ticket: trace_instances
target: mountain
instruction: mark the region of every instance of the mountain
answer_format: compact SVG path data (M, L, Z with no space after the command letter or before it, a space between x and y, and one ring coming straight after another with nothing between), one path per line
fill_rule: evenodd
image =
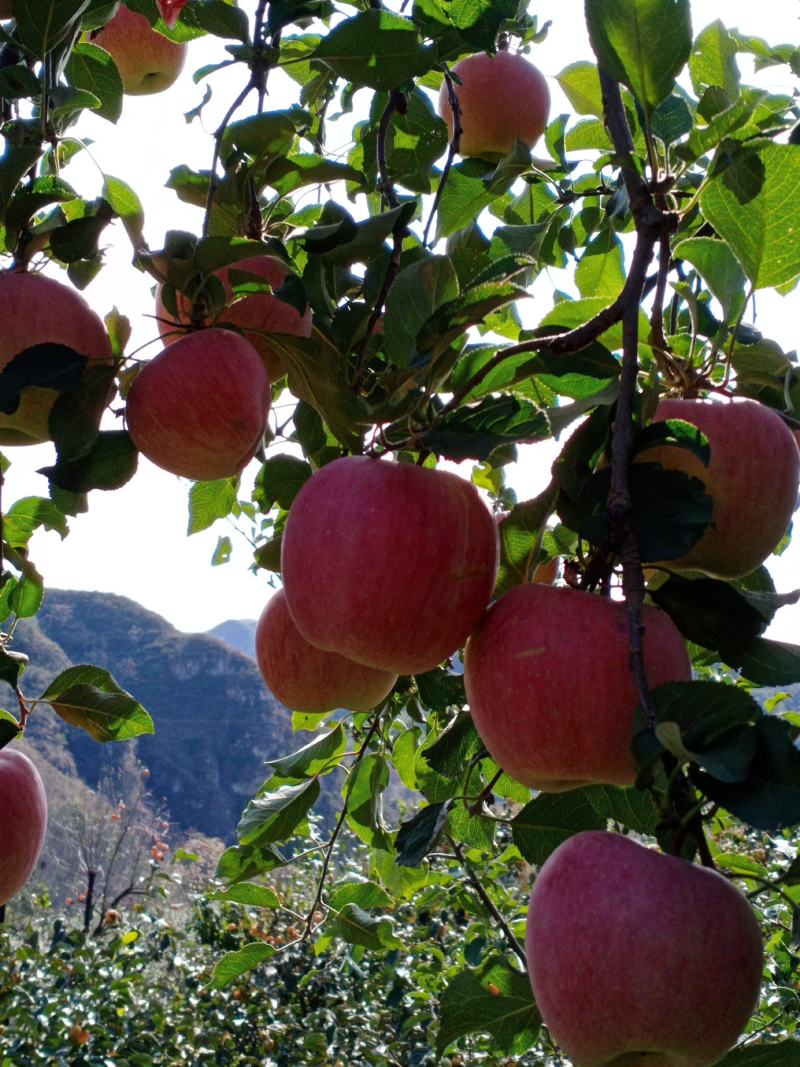
M255 634L258 620L246 620L229 620L219 624L207 632L209 636L217 638L251 658L255 658Z
M196 831L231 842L244 805L268 775L264 760L298 749L304 742L292 734L290 714L268 693L253 659L210 634L183 634L159 616L124 597L102 593L49 590L37 616L16 628L14 648L30 655L30 665L21 682L26 695L37 695L56 674L71 664L88 663L109 669L119 684L134 695L155 719L156 734L122 744L99 745L82 731L66 727L44 705L31 716L28 739L59 772L73 773L94 789L107 759L118 763L129 745L150 771L150 782L155 796L163 796L173 822L185 832Z

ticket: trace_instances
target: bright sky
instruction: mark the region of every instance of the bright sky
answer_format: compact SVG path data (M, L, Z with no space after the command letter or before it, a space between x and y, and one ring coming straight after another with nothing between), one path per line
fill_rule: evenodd
M138 474L121 491L91 494L89 512L70 521L71 533L62 543L55 533L36 533L30 553L49 587L108 591L129 596L186 631L203 631L228 618L257 618L271 592L267 574L249 572L250 547L222 521L203 533L186 538L188 484L140 459ZM201 121L187 124L182 116L201 101L204 84L194 85L191 72L225 57L223 41L209 37L192 43L186 70L170 92L149 97L126 97L123 116L117 126L88 116L78 133L94 141L90 151L103 171L123 178L136 190L145 207L147 239L151 248L161 247L166 229L183 229L200 233L201 210L184 204L164 184L172 167L182 162L208 169L212 152L211 130L241 87L244 75L224 71L209 80L215 94ZM100 315L115 305L133 321L133 336L129 351L156 338L150 278L130 267L131 249L120 226L108 229L107 266L83 294ZM532 7L542 22L552 19L551 32L532 58L550 80L554 115L571 109L553 78L566 64L591 57L579 0L539 0ZM797 40L797 18L785 0L771 0L755 6L751 0L729 0L722 6L714 0L692 0L694 32L721 16L728 25L775 43ZM5 450L13 463L7 475L3 506L25 495L47 495L47 482L34 472L52 462L52 447L46 445ZM785 348L796 347L797 295L785 299L764 293L758 300L758 325ZM554 448L544 445L523 447L512 485L523 500L547 483ZM768 561L778 588L783 592L800 586L800 536L782 558ZM83 156L64 174L85 196L99 195L102 178L95 166ZM570 287L565 272L552 271L535 286L531 320L536 321L550 308L549 289ZM800 640L800 604L781 611L769 634L787 640ZM791 93L794 88L787 67L767 70L758 83L773 91ZM232 562L212 569L209 562L219 536L230 532L235 540ZM287 79L270 76L272 106L286 106ZM243 495L248 495L256 465L243 477ZM240 0L240 6L253 15L257 0Z

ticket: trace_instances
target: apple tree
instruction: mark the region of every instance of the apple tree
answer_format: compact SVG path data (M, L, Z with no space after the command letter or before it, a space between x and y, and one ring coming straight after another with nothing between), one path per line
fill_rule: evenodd
M240 71L240 88L208 142L208 169L176 164L167 185L198 212L195 232L170 231L157 251L143 240L144 206L124 176L106 175L102 196L88 200L67 180L84 110L116 123L135 50L109 30L119 4L105 0L10 0L0 34L0 245L8 270L1 275L0 400L9 452L32 427L56 444L47 495L4 505L2 603L9 620L0 669L19 694L19 714L2 713L0 743L14 739L40 702L101 740L130 738L152 726L145 710L98 667L74 668L36 699L26 697L11 640L16 619L35 614L44 591L27 547L34 530L80 520L92 490L119 490L120 508L139 453L190 480L190 529L232 516L252 542L254 567L283 582L288 611L263 619L261 667L311 741L274 758L218 868L228 900L267 901L273 872L321 859L316 887L296 936L321 950L340 942L356 959L401 948L390 915L395 906L474 915L455 958L443 959L425 991L437 1001L437 1054L479 1034L481 1055L556 1055L556 1040L576 1063L790 1064L799 1052L786 990L796 985L800 874L790 830L800 821L798 716L782 710L780 687L800 682L800 647L763 637L775 613L798 594L777 591L764 561L787 546L799 480L800 376L796 359L752 323L756 294L768 288L792 298L800 272L798 105L759 85L761 70L800 70L800 51L723 26L693 27L690 0L584 0L592 51L557 75L571 110L547 117L547 81L530 65L548 29L518 0L396 2L131 0L126 9L162 41L181 46L204 34L219 39L219 61L194 74L210 87L222 66ZM115 221L126 229L137 269L153 276L164 351L147 363L125 349L130 325L117 313L106 317L103 340L90 340L90 309L70 303L103 267L102 234ZM591 926L564 926L553 979L539 958L536 938L572 914L578 922L592 879L574 873L598 847L632 894L627 928L614 878L599 879ZM516 466L551 438L559 444L546 489L521 501L510 486ZM48 299L72 332L31 313L22 289L48 263L64 288ZM257 939L220 959L215 983L231 982L281 951ZM527 929L521 886L564 866L573 896L534 889L537 916ZM608 1014L602 956L631 961ZM310 817L324 789L340 796L339 816L321 831ZM762 971L753 907L769 940L769 995L757 1003ZM267 90L278 69L293 81L291 106L274 108ZM405 814L390 823L382 799L397 779L405 788ZM337 849L361 855L363 877L336 879ZM547 289L548 268L573 268L574 292ZM778 846L762 864L751 853L763 839ZM740 59L755 63L754 86L742 83ZM644 962L667 986L637 980ZM645 854L620 834L659 846ZM726 1055L748 1025L753 1037Z

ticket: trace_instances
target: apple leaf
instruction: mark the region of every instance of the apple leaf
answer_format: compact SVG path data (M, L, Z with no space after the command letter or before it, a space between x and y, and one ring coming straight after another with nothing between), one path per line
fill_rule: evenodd
M477 970L464 970L450 982L441 997L440 1006L441 1021L437 1041L437 1050L440 1056L449 1045L461 1037L474 1033L489 1032L506 1054L521 1055L531 1047L541 1024L541 1019L533 999L530 982L526 974L514 969L502 958L493 955Z
M602 93L597 65L586 61L578 61L564 68L556 77L575 112L582 115L593 115L602 120L603 114Z
M511 824L514 842L526 860L538 866L561 844L576 833L589 830L602 830L606 828L606 818L600 815L585 789L576 789L561 793L541 793L528 803L514 818Z
M601 784L588 787L583 791L598 814L606 820L610 820L638 833L654 835L661 816L650 794L634 788L624 788Z
M236 503L239 484L239 475L218 480L195 482L191 487L189 497L189 519L187 536L209 528L217 520L228 516Z
M688 0L586 0L585 9L591 43L601 68L613 78L627 86L648 115L671 93L676 78L689 58L692 45L690 6Z
M216 873L217 877L231 883L237 883L247 879L251 879L276 868L284 865L288 862L275 848L268 846L261 847L249 846L232 846L225 850L219 859Z
M241 844L262 846L287 839L306 816L319 796L320 786L317 779L313 778L298 784L286 784L272 791L262 791L249 802L242 815L237 828L237 833Z
M519 442L532 443L549 437L549 428L546 416L529 401L509 395L488 396L475 405L460 408L445 416L435 428L428 431L422 437L423 447L441 457L457 461L470 458L486 461L498 447Z
M401 270L393 284L387 300L384 321L384 348L388 359L396 366L413 366L418 355L417 338L423 326L438 309L457 298L459 294L459 283L452 261L446 256L435 256L413 263Z
M395 838L396 860L399 865L409 867L418 867L428 853L434 849L445 830L452 801L428 804L412 818L401 825Z
M729 650L725 655L725 660L738 669L746 679L759 685L788 685L800 682L800 646L770 639L759 637L733 652Z
M138 453L127 431L122 430L101 432L90 452L82 457L63 461L59 458L56 465L39 469L57 488L73 493L85 493L93 489L113 490L127 483L136 471L138 460Z
M314 59L321 60L339 76L359 86L367 86L376 90L390 90L427 72L437 61L437 49L421 44L415 26L407 19L382 9L374 9L362 13L341 22L323 38L313 54Z
M800 753L795 744L795 731L785 720L765 715L760 718L755 727L756 750L750 765L746 782L722 782L712 775L692 768L691 777L711 800L720 804L738 818L759 830L774 831L800 823Z
M535 570L545 525L555 508L558 492L556 484L552 482L537 498L516 505L499 525L500 550L500 563L495 593L496 597L517 585L529 582Z
M774 144L755 152L747 150L739 151L730 165L721 170L710 180L701 197L701 209L706 219L729 245L755 289L778 286L800 275L800 242L786 238L800 226L800 207L795 192L800 182L800 145Z
M734 101L739 93L739 73L736 62L737 44L732 34L720 20L715 20L701 31L694 42L689 62L689 71L693 89L699 98L710 86L722 89L730 102Z
M745 301L745 276L738 262L725 241L707 237L693 237L679 242L673 252L674 258L690 262L709 286L710 291L721 304L726 322L734 322L743 309Z
M37 702L47 702L63 720L86 731L95 740L100 742L121 741L155 732L153 721L147 711L127 692L119 686L108 671L91 665L76 665L65 670L52 681Z
M483 749L483 743L478 735L471 715L463 709L459 710L432 744L422 748L421 753L428 765L444 777L455 778L461 776L470 760Z
M575 270L575 282L582 297L606 297L613 301L621 290L625 281L624 256L621 242L612 229L606 229L588 242Z
M794 1067L800 1060L800 1042L787 1040L773 1043L743 1046L735 1049L718 1062L717 1067Z
M692 113L685 99L677 93L673 93L658 106L653 113L651 123L652 133L668 147L692 130L694 121Z
M222 989L238 978L274 955L276 951L273 946L260 941L250 943L238 950L226 953L216 962L212 978L209 984L210 989Z
M347 748L347 738L342 726L339 724L325 734L314 738L306 745L290 755L265 761L267 766L273 767L276 774L284 778L312 777L332 771Z
M250 882L240 882L222 891L210 894L210 898L254 907L276 909L280 907L281 903L277 893L270 887Z
M117 67L110 54L101 47L88 42L78 42L73 47L66 65L65 72L70 84L79 89L90 91L99 100L99 106L94 109L98 115L115 124L122 114L123 94L122 80Z
M91 0L25 0L24 4L16 1L14 8L16 23L16 35L24 48L30 52L38 59L42 59L66 38L79 25L82 14L89 6Z
M72 389L80 380L87 363L86 356L65 345L53 342L46 342L28 347L16 355L5 365L0 373L0 412L9 415L18 410L22 389L33 386L47 388L60 392Z
M20 726L15 717L5 710L0 709L0 751L21 734Z
M388 829L383 817L383 793L389 784L389 766L384 756L376 753L370 753L362 759L348 777L343 790L348 806L347 812L348 822L353 831L370 847L387 850L391 847Z
M400 948L401 943L394 933L392 920L387 916L372 916L355 902L345 903L336 913L326 935L330 934L337 935L350 944L359 945L372 950Z
M426 35L439 42L440 58L445 58L441 48L452 45L456 55L468 51L494 51L498 34L507 20L513 21L517 18L519 7L517 0L469 0L455 4L448 0L415 0L412 17Z
M301 488L312 475L313 471L309 463L297 457L289 455L278 455L269 457L262 466L256 478L253 494L253 500L264 513L268 512L276 502L280 508L288 511Z
M7 544L15 548L21 548L27 545L34 531L41 527L47 530L58 532L63 541L68 532L66 517L52 501L41 497L29 496L16 501L5 515L3 521L3 536Z

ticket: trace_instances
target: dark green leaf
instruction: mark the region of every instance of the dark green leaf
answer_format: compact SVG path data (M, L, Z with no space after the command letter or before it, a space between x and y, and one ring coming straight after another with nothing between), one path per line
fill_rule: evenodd
M526 974L511 968L505 960L494 957L487 960L478 971L464 970L449 983L441 998L441 1020L436 1049L441 1055L452 1042L468 1034L488 1032L506 1054L521 1055L531 1047L540 1027L541 1020L532 996L530 982Z
M513 396L488 396L476 405L460 408L445 416L436 428L423 435L422 444L428 450L446 458L458 461L468 458L487 460L494 450L503 445L519 442L529 443L545 439L550 435L546 416L531 403Z
M471 758L483 749L483 743L476 732L472 716L461 708L448 724L433 744L423 747L422 754L427 763L438 773L445 777L454 778L463 776Z
M58 392L64 392L74 387L80 380L87 363L86 357L68 346L56 343L47 342L26 348L7 363L0 372L0 411L6 414L13 414L18 408L22 390L31 386L35 386L52 389Z
M94 740L102 742L125 740L154 732L153 721L145 709L128 693L118 685L108 671L91 665L77 665L64 671L53 680L39 699L50 704L63 720L86 731Z
M27 0L23 3L15 0L16 31L21 44L37 58L42 59L69 35L79 25L82 14L89 6L91 0Z
M0 709L0 750L7 746L10 742L20 736L20 728L16 719L7 711Z
M458 280L452 263L447 256L436 256L414 263L402 270L393 284L387 300L384 324L384 349L388 358L393 364L403 367L413 364L417 351L417 337L424 324L443 305L455 299L459 294Z
M306 462L292 455L279 455L271 457L265 462L257 475L253 498L263 512L268 512L276 502L282 509L288 510L300 489L312 475L312 467Z
M208 986L213 989L222 989L238 978L274 955L276 950L273 946L260 941L247 944L241 949L226 953L216 962L212 979Z
M605 829L605 818L600 815L583 789L576 789L564 793L540 794L527 804L512 820L513 840L526 860L538 866L561 844L576 833L583 831Z
M586 16L592 46L601 68L617 81L626 85L647 113L651 113L671 92L676 78L689 58L692 44L689 0L586 0Z
M122 116L123 90L122 80L114 60L104 49L88 42L78 42L72 49L66 67L65 72L71 85L79 89L90 91L99 101L99 106L95 109L99 115L114 123Z
M537 562L545 524L555 509L558 491L553 481L537 498L516 505L499 525L500 549L500 564L495 592L498 596L517 585L531 581Z
M355 902L345 904L335 915L332 925L331 933L341 937L350 944L359 945L371 950L399 948L402 944L394 934L392 920L386 916L372 916Z
M662 816L649 793L632 788L623 788L607 785L599 784L585 788L583 792L597 812L602 818L613 821L637 833L653 836Z
M420 865L429 852L433 850L444 832L452 802L430 804L417 813L413 818L403 823L398 831L395 841L397 863L403 866L416 867Z
M284 785L272 792L262 792L249 802L243 813L237 829L239 840L244 845L253 844L263 846L289 838L294 830L304 819L319 796L320 786L315 778L293 785Z
M416 29L410 21L383 9L366 11L341 22L323 38L313 55L331 67L337 75L354 83L378 90L390 90L426 72L436 61L436 50L420 42Z
M800 1060L800 1042L787 1040L779 1042L745 1046L737 1048L728 1054L718 1063L716 1067L794 1067Z
M303 747L290 755L265 761L267 765L272 767L277 775L287 778L311 777L331 771L339 762L341 757L347 748L347 738L341 725L336 725L333 729L315 738Z
M88 455L82 458L63 462L59 461L54 466L43 468L38 472L46 475L55 486L73 493L84 493L94 489L109 490L118 488L126 483L135 473L138 459L138 454L127 431L104 431L99 434L96 443Z

